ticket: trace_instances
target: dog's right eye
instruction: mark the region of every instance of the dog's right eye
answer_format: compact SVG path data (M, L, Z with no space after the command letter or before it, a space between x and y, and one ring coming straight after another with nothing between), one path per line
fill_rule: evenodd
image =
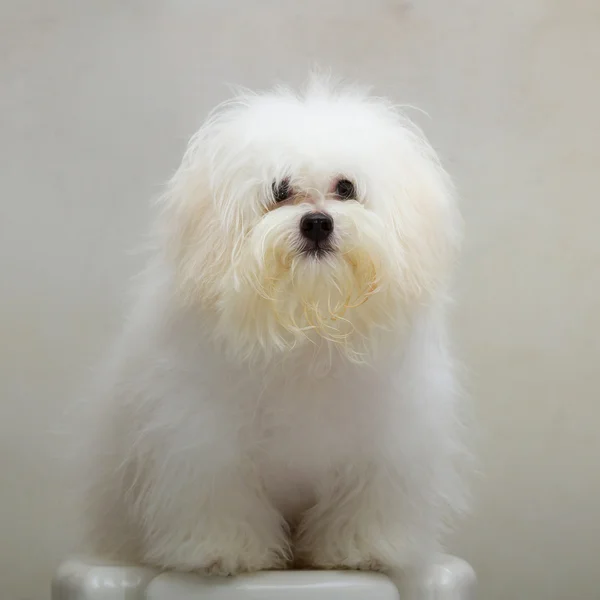
M273 196L276 202L282 202L290 198L292 193L291 187L288 179L285 179L278 183L275 180L272 184Z

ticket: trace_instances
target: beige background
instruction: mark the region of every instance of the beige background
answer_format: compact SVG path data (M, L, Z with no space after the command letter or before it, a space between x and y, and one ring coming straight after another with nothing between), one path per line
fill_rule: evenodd
M315 60L343 75L374 83L377 91L427 110L429 118L413 112L442 154L462 193L468 238L460 273L455 328L483 432L480 448L483 473L475 488L476 511L450 543L479 571L481 600L589 600L600 596L600 408L598 404L600 269L600 142L600 5L597 0L302 0L195 0L2 0L0 14L0 595L4 600L47 599L49 575L65 549L70 531L61 480L59 417L117 331L124 305L126 282L143 261L134 251L149 221L148 203L177 164L186 139L211 105L228 94L224 81L262 87L277 78L298 83Z

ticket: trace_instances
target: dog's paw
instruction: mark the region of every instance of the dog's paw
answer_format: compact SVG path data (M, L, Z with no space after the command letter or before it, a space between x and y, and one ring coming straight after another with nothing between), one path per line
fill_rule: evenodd
M367 549L363 551L357 548L349 548L349 552L347 555L342 549L343 546L333 547L330 546L325 548L316 548L311 550L304 548L298 551L295 567L305 569L344 570L354 570L384 572L387 570L383 559Z
M244 573L248 573L269 570L281 570L288 566L289 561L283 554L269 553L264 556L254 556L242 553L227 556L225 555L220 556L215 555L211 558L205 559L204 563L191 570L202 575L226 577Z
M303 552L295 559L294 568L299 569L334 570L352 570L382 572L386 572L387 570L379 559L372 557L363 557L351 559L337 555L328 555L324 553L316 552Z
M176 535L174 530L168 538L153 540L154 544L145 546L144 562L163 569L191 572L207 575L227 576L256 571L284 569L289 563L290 551L289 540L283 528L275 527L257 531L244 524L235 525L231 520L226 527L200 530L194 535L186 534Z
M204 543L200 548L181 547L174 552L160 556L147 556L145 562L154 566L164 569L195 573L203 575L218 576L231 576L243 573L254 572L265 570L276 570L285 569L289 562L285 549L257 549L253 552L246 549L235 548L219 550L215 548L208 549Z
M258 502L250 496L245 504L243 496L237 503L229 502L233 494L223 492L223 501L219 504L214 499L214 505L198 516L192 510L189 514L182 511L175 520L170 515L161 521L161 528L148 529L143 550L144 562L166 569L224 576L247 572L282 569L288 564L290 553L289 531L282 517L268 505Z
M384 572L403 566L408 561L407 550L402 541L391 536L376 535L382 531L379 527L353 528L346 523L345 527L328 527L306 530L298 538L295 545L297 564L303 568L328 569L342 569Z

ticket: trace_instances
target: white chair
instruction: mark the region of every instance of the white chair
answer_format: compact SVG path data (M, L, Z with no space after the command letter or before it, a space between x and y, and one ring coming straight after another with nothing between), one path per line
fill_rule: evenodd
M205 578L195 575L176 573L163 573L149 568L141 567L93 564L77 559L72 559L62 564L55 577L52 588L52 600L401 600L401 596L393 582L382 574L350 571L272 571L230 578ZM444 554L430 569L423 583L421 596L422 600L474 600L475 574L470 565L463 560Z

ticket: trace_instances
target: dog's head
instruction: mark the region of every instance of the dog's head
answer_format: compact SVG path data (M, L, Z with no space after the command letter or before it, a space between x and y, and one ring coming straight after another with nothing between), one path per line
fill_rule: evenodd
M458 221L449 182L428 142L387 101L372 98L354 88L336 88L314 79L301 96L285 89L265 94L245 93L218 108L194 136L166 195L165 220L169 258L175 266L179 298L212 312L216 333L238 357L267 356L309 342L327 341L354 360L365 360L379 332L400 327L413 307L434 294L445 275L458 238Z

